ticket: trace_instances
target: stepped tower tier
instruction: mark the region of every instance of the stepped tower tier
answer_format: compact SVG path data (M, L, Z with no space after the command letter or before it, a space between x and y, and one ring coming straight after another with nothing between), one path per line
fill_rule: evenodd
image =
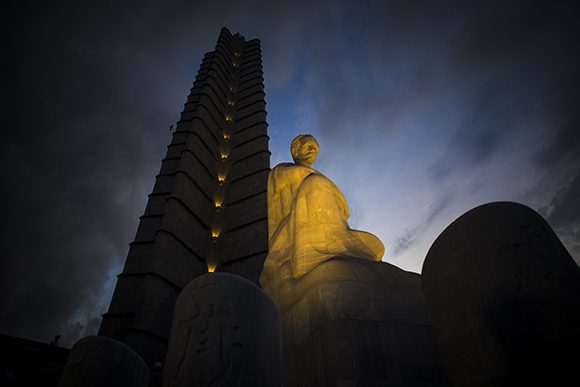
M270 166L260 40L247 40L239 34L232 34L223 27L214 50L205 55L164 158L134 240L131 244L123 271L119 276L109 310L104 314L99 334L112 337L125 343L138 352L151 367L164 360L176 299L183 287L199 275L212 271L235 273L257 283L268 248L267 209L267 179Z

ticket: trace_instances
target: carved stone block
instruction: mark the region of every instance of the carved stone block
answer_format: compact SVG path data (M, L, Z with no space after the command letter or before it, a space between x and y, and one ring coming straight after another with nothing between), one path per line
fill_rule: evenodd
M471 210L456 220L439 236L430 249L423 267L423 288L441 351L450 377L456 386L536 385L540 383L555 385L569 377L577 378L577 367L580 348L580 270L545 220L530 208L515 203L499 202L484 205Z
M72 348L66 363L58 387L148 387L149 370L146 364L136 352L126 345L109 337L99 336L90 336L78 340Z
M239 276L225 273L210 273L196 278L185 287L177 300L163 376L163 386L168 387L185 386L205 387L213 386L264 387L275 387L281 385L281 344L278 311L265 293L253 283Z

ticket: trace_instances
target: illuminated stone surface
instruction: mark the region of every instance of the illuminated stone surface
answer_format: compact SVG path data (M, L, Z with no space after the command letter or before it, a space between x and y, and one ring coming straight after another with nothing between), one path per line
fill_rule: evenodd
M435 241L428 254L423 267L423 287L449 376L457 386L566 385L566 379L577 380L577 369L580 356L580 270L545 220L533 210L517 203L499 202L477 207L457 219Z
M213 273L198 277L187 285L177 299L169 345L163 376L163 387L191 386L202 387L209 386L276 387L281 385L281 351L280 324L277 309L267 295L253 283L237 275L222 273Z
M126 345L113 339L100 336L90 336L81 339L74 344L67 359L60 382L58 387L148 387L149 369L146 364L136 352Z
M268 180L268 209L269 251L259 283L276 302L278 291L286 281L300 278L321 263L335 256L344 255L379 262L384 253L384 246L378 238L370 233L350 229L348 225L349 211L348 205L343 195L330 179L310 167L316 160L319 150L318 142L311 135L300 135L294 139L291 149L295 163L284 163L277 166L270 172Z
M279 164L271 171L268 183L269 251L260 280L262 286L275 302L280 312L282 323L284 384L289 387L346 386L413 386L418 385L449 386L436 348L421 289L420 276L379 261L384 253L384 247L380 240L372 234L350 229L348 225L349 209L342 192L327 178L310 167L318 156L319 146L312 136L298 136L292 143L291 149L295 164Z
M390 264L367 261L350 257L335 257L322 263L300 279L288 283L280 297L284 304L279 304L283 326L284 370L285 385L289 387L344 386L449 386L435 343L430 322L427 316L419 275L404 271Z

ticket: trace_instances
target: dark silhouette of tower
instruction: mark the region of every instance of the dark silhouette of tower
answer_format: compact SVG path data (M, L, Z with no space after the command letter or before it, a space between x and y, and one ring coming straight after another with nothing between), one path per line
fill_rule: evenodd
M183 287L196 277L210 271L223 271L237 274L257 283L268 248L267 233L267 180L270 156L268 142L260 43L257 39L247 41L239 34L233 34L223 27L214 51L205 55L173 136L138 228L135 239L131 244L124 270L119 276L108 313L104 314L99 334L112 337L125 343L137 351L150 366L164 359L175 302Z

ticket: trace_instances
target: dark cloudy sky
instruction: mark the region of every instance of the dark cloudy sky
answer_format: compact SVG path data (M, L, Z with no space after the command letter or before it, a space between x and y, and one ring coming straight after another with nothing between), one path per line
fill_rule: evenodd
M312 133L320 140L321 154L316 167L336 182L351 204L351 227L376 233L387 246L386 261L419 273L427 250L439 233L454 219L476 205L498 200L519 201L537 210L547 218L576 260L580 261L580 17L576 2L490 1L317 1L294 2L144 1L11 2L2 6L2 106L3 137L1 143L2 199L3 209L0 278L0 332L46 342L61 332L64 345L96 330L110 299L116 275L120 270L170 137L169 126L176 121L204 53L213 49L222 25L262 42L272 164L289 160L289 142L297 133Z

